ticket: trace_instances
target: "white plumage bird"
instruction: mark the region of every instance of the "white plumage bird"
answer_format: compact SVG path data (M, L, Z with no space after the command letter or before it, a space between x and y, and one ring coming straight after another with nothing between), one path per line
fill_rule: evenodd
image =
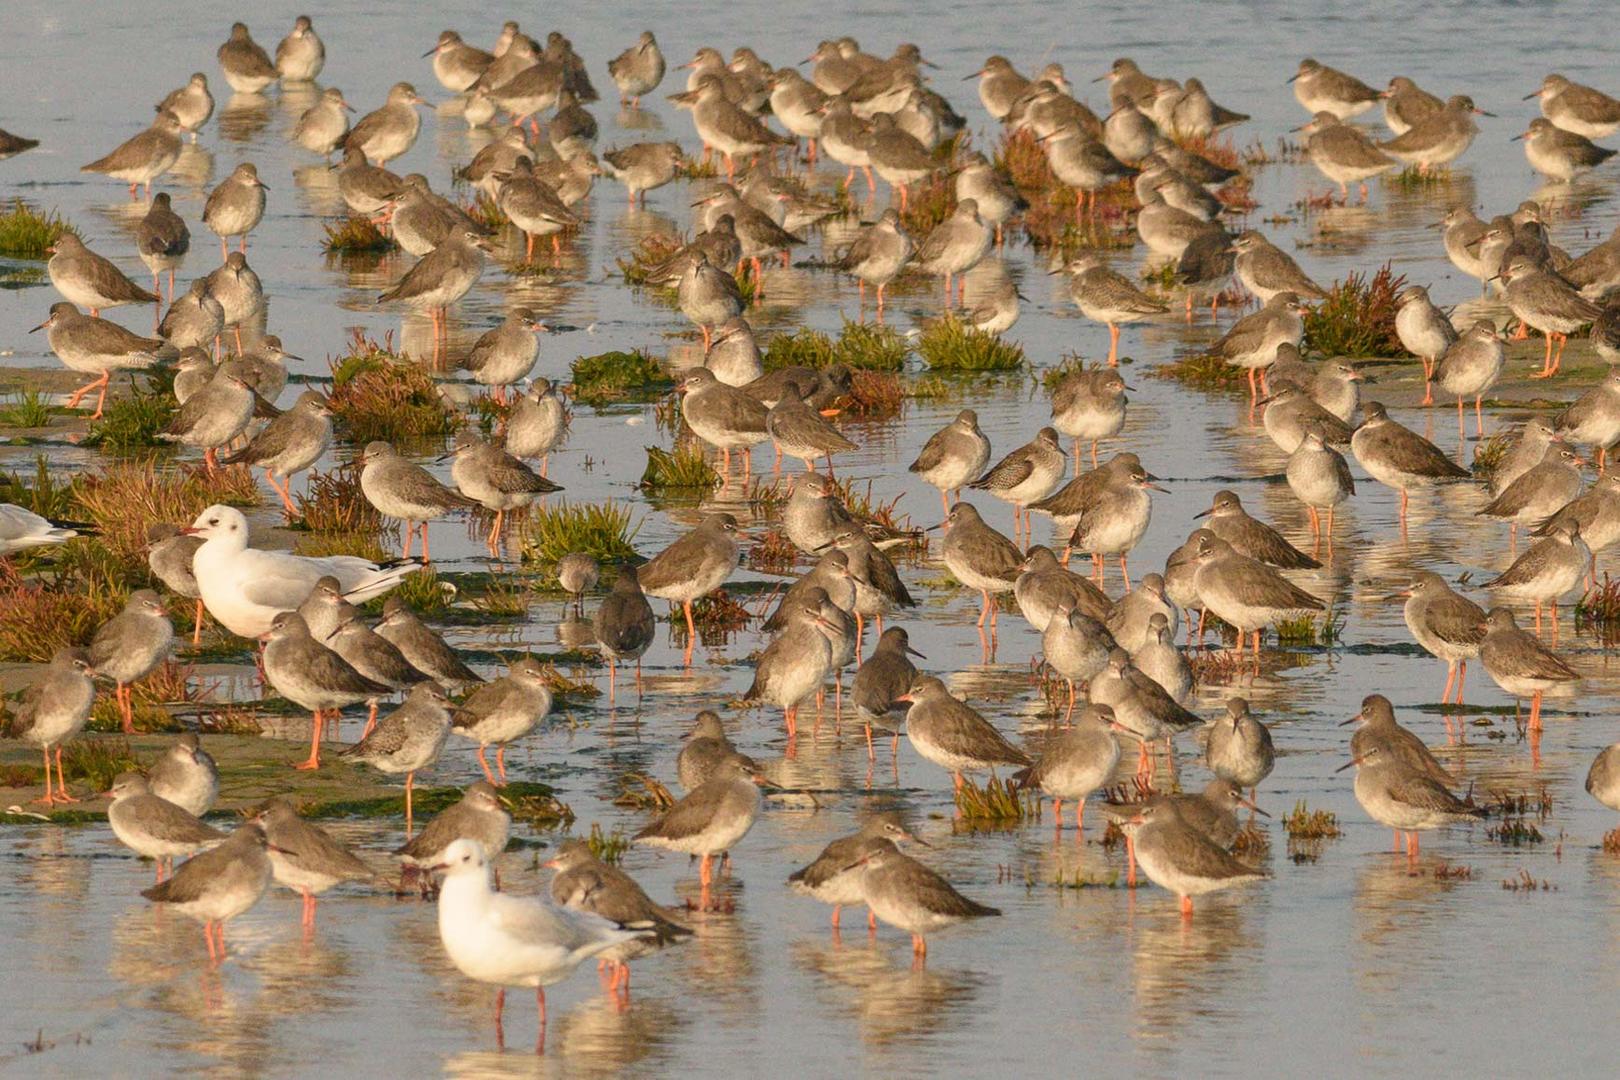
M653 924L619 924L584 911L559 908L537 898L494 891L492 884L492 869L482 846L477 840L457 839L447 847L441 863L432 869L445 873L439 900L438 924L441 940L452 962L466 977L500 986L496 1001L496 1029L499 1036L506 986L535 987L542 1044L546 1019L544 987L563 980L585 961L607 950L653 936Z
M337 577L345 599L356 605L388 591L423 565L419 559L403 559L381 565L355 556L307 557L249 547L249 527L244 515L230 507L216 505L204 510L184 533L204 538L192 561L202 601L210 614L235 635L256 638L268 633L273 619L281 612L294 610L307 598L321 576Z

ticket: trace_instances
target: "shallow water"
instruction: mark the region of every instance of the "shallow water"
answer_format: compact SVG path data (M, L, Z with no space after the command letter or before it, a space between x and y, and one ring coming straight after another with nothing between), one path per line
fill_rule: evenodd
M1587 679L1580 697L1553 706L1538 768L1482 671L1470 680L1466 741L1441 755L1480 793L1548 791L1545 843L1506 848L1477 827L1427 835L1415 875L1353 801L1343 720L1375 689L1433 744L1446 739L1433 700L1441 666L1411 649L1397 603L1381 601L1414 566L1479 575L1506 565L1499 530L1472 523L1481 493L1463 487L1415 499L1409 539L1399 537L1391 494L1368 481L1342 519L1335 561L1297 579L1344 615L1343 647L1308 653L1241 690L1273 729L1280 757L1259 801L1276 815L1300 801L1336 812L1345 831L1313 861L1294 862L1275 822L1268 865L1277 880L1202 902L1190 925L1162 890L1055 889L1056 877L1107 878L1121 854L1053 838L1049 821L981 835L952 833L949 778L903 748L896 781L882 756L871 780L858 736L802 737L791 761L772 712L725 711L738 743L786 787L814 789L822 808L778 801L736 851L735 914L700 917L696 941L638 965L632 1006L616 1010L585 972L554 989L546 1059L494 1051L487 989L457 976L440 952L431 906L346 891L322 904L318 933L301 941L294 898L280 890L230 927L231 960L207 973L194 927L138 899L149 873L101 828L12 827L0 833L0 928L11 989L0 1023L0 1061L18 1070L76 1074L177 1069L289 1074L434 1068L451 1073L673 1071L919 1074L1081 1061L1095 1071L1234 1073L1395 1073L1423 1061L1496 1074L1536 1067L1596 1073L1611 1057L1600 1039L1617 981L1608 957L1620 923L1620 862L1596 846L1614 819L1580 790L1588 762L1614 735L1609 655L1586 636L1564 644ZM535 27L566 32L607 94L606 64L650 18L673 65L699 44L752 44L770 60L791 63L832 32L852 33L876 53L909 38L941 66L934 83L993 142L968 74L994 49L1028 71L1056 58L1095 107L1106 97L1086 81L1125 54L1151 72L1202 76L1218 101L1254 115L1235 137L1270 144L1305 117L1282 83L1307 52L1378 85L1398 73L1496 112L1448 185L1412 192L1375 184L1372 203L1264 227L1322 282L1389 261L1448 305L1477 297L1477 286L1453 273L1430 226L1453 201L1504 213L1538 188L1512 136L1533 113L1521 99L1550 67L1609 88L1606 53L1577 44L1609 13L1600 5L1314 4L1114 5L1077 15L1061 5L956 4L939 9L668 4L650 13L559 4ZM318 377L355 327L421 348L428 327L370 303L409 261L358 270L319 255L320 223L336 216L336 190L284 136L302 107L284 96L232 105L213 59L226 19L163 3L87 14L23 0L6 9L4 125L44 145L0 166L0 192L57 207L140 281L128 238L137 217L117 183L76 171L146 123L149 104L199 69L216 85L220 109L170 188L195 237L183 280L214 265L200 215L205 192L239 160L254 160L272 192L248 254L272 297L269 324ZM1134 569L1157 569L1219 487L1235 486L1253 512L1305 537L1304 515L1276 478L1283 461L1233 398L1183 390L1142 370L1216 334L1206 319L1126 329L1132 402L1125 440L1167 484ZM621 773L648 770L672 782L676 737L694 711L741 695L762 636L754 629L700 653L690 674L665 636L649 655L646 699L572 710L513 755L519 776L555 783L580 820L634 831L641 817L611 804ZM654 192L646 212L626 212L618 186L604 180L559 281L517 282L493 268L453 316L454 351L520 301L568 331L544 338L540 374L563 379L574 356L630 347L692 355L684 319L621 285L612 260L648 229L689 223L685 184ZM853 915L841 943L828 937L826 910L780 884L870 802L898 802L918 819L932 865L1004 918L939 935L922 972L892 929L870 942ZM905 621L927 663L1008 732L1046 724L1026 671L1039 639L1014 617L1003 621L996 664L980 664L976 597L919 583L939 568L905 570L921 606ZM442 102L423 52L445 25L485 40L499 21L474 5L380 5L315 18L329 51L324 78L365 111L400 77ZM632 489L658 433L648 408L577 412L570 444L550 464L570 498L632 500L641 552L655 553L694 519L690 504L649 505ZM838 464L930 525L937 497L903 473L923 441L964 401L910 402L899 421L858 429L862 449ZM1031 302L1010 334L1042 368L1069 352L1102 356L1106 331L1078 317L1042 257L1014 243L1003 258ZM853 282L795 269L778 275L756 326L833 326L856 312ZM970 392L997 456L1025 440L1047 410L1026 379L1006 379ZM44 286L0 293L0 363L52 366L33 327L56 296ZM1582 251L1616 224L1611 175L1601 173L1560 202L1554 241ZM457 117L428 115L419 144L392 169L425 172L439 190L477 148ZM1274 165L1257 172L1258 221L1327 186L1309 167ZM695 895L696 876L680 857L635 850L625 864L659 899ZM505 647L554 648L559 606L547 601L502 637ZM434 525L433 548L451 571L485 564L459 521ZM339 827L382 866L399 826L367 821ZM655 94L641 122L693 146L688 120ZM463 784L478 773L468 748L456 743L428 780ZM297 11L270 3L251 18L258 40L271 49ZM918 290L890 308L902 328L938 310L935 294ZM649 136L599 103L603 147ZM526 851L506 857L507 888L540 887ZM532 1038L533 1017L515 994L506 1031L515 1047ZM1181 739L1184 784L1204 782L1191 739ZM1206 686L1193 707L1212 717L1232 687ZM94 458L64 445L50 451L65 470ZM1446 437L1446 413L1401 417ZM1465 880L1436 879L1440 860L1472 869ZM39 1031L53 1049L30 1057L20 1046ZM1547 891L1505 890L1523 871ZM123 308L116 317L140 330L146 313Z

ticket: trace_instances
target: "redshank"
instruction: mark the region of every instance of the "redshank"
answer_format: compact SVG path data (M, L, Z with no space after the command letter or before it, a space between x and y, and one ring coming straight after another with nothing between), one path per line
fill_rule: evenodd
M522 657L511 664L506 675L477 688L454 710L450 718L451 731L478 744L477 757L487 780L494 786L505 786L504 752L507 746L531 733L550 713L554 699L546 669L533 657ZM486 749L496 745L499 780L486 759Z
M1201 531L1197 556L1199 565L1195 578L1195 588L1207 611L1238 630L1237 655L1241 657L1246 633L1252 633L1254 657L1258 665L1261 630L1277 620L1312 615L1327 608L1322 601L1281 576L1275 569L1239 553L1227 542L1206 531Z
M242 162L209 195L204 205L202 220L220 239L222 261L228 257L228 238L235 236L238 240L238 251L245 251L247 234L259 224L265 213L267 188L259 178L256 167L251 162Z
M732 756L747 757L739 754L728 735L718 714L711 710L701 710L694 718L691 728L683 737L684 743L676 759L676 772L678 781L684 792L691 792L709 780L720 765Z
M801 703L813 694L819 694L823 683L835 666L831 639L823 631L833 628L821 609L828 596L820 587L811 587L784 604L785 626L760 655L755 665L754 679L743 695L743 701L763 701L783 709L785 729L790 740L796 736L798 711Z
M1461 705L1467 661L1478 656L1484 636L1485 611L1481 607L1452 589L1442 576L1431 571L1421 571L1413 575L1410 585L1400 595L1407 597L1403 610L1404 620L1413 637L1426 652L1446 663L1448 672L1441 704L1450 702L1454 681L1456 688L1456 703Z
M165 609L156 591L141 588L130 594L122 611L97 629L90 644L90 661L97 674L114 681L116 698L124 734L134 733L132 690L131 685L149 675L168 659L174 642L174 632Z
M403 556L409 557L413 532L420 531L423 561L430 561L427 527L428 522L457 509L470 509L479 505L476 501L446 486L421 466L405 458L388 442L377 440L367 444L361 457L360 485L365 498L379 513L404 523L407 529Z
M172 168L180 155L182 126L172 112L165 110L159 112L149 127L122 144L106 156L81 167L80 172L101 173L126 182L129 186L130 199L135 199L140 184L145 184L147 197L151 198L152 181Z
M226 834L207 825L182 808L152 793L147 779L138 773L126 772L115 778L107 794L112 800L107 812L109 825L117 839L141 857L154 859L157 864L157 882L163 881L166 866L177 856L186 856L224 839Z
M232 24L229 39L217 49L217 57L227 82L237 92L243 94L257 94L279 79L280 74L272 63L269 54L253 39L247 26L240 22Z
M738 563L737 522L729 513L708 514L695 529L675 541L646 563L637 574L640 586L646 595L682 604L687 629L684 662L689 665L697 634L691 608L695 601L717 590L730 578Z
M1028 530L1027 507L1051 495L1062 482L1067 467L1067 459L1058 440L1058 434L1054 427L1042 427L1032 441L1008 454L982 476L966 485L974 490L983 490L1013 505L1015 510L1015 542Z
M336 652L313 638L303 617L292 611L284 611L273 617L263 654L263 665L267 683L285 698L311 711L313 720L310 757L296 766L300 769L318 769L320 743L325 721L329 712L335 724L339 711L346 706L379 699L392 691L390 687L366 678Z
M198 734L187 732L180 735L148 770L147 778L151 793L199 817L211 809L218 793L218 769L213 757L202 748Z
M131 304L160 303L160 296L143 289L131 280L108 259L89 249L76 234L64 231L47 249L52 255L45 267L53 286L70 303L89 309L91 316L98 316L101 309Z
M140 337L114 323L81 313L72 303L60 302L52 305L48 318L29 332L45 329L50 348L67 367L84 374L99 373L99 377L79 388L67 399L67 408L75 408L89 391L98 390L97 407L89 419L101 419L107 390L113 371L146 370L177 354L176 346L161 340Z
M636 44L608 62L608 71L619 91L621 108L629 100L631 107L639 109L640 98L656 89L665 75L666 62L652 31L643 31L639 36Z
M634 660L636 665L636 683L639 698L642 684L641 659L655 638L656 619L639 582L639 574L634 566L625 565L620 567L609 595L603 599L592 619L592 633L608 658L610 666L610 705L616 701L616 667L621 660Z
M1000 916L1000 911L965 897L940 875L925 865L890 846L877 848L865 857L861 886L864 901L877 919L911 933L914 959L919 966L925 962L927 952L926 935L974 918Z
M792 873L786 881L795 891L832 905L831 925L836 933L839 926L841 907L865 902L863 859L881 849L891 849L909 841L927 844L906 828L900 814L894 811L879 811L868 816L854 834L838 838L828 844L810 864ZM875 916L869 914L869 925L875 928Z
M998 765L1027 767L1033 763L1028 755L1012 744L975 709L952 695L940 679L922 675L900 700L910 703L906 724L908 740L921 757L951 772L955 790L961 792L964 772L994 770Z
M414 686L401 706L378 721L375 727L357 743L338 751L339 756L370 766L390 775L405 774L405 809L407 838L413 831L412 795L415 774L438 760L450 731L450 703L442 687L430 680Z
M1121 827L1132 840L1132 854L1150 880L1179 896L1182 918L1190 919L1193 912L1193 897L1266 879L1268 874L1241 862L1186 822L1174 803L1155 798L1140 806Z
M301 925L307 930L313 930L318 896L337 885L352 881L371 881L376 875L354 852L317 825L300 818L292 800L284 795L267 800L254 817L264 829L270 845L268 849L274 882L300 894L302 901Z
M1381 94L1354 77L1310 58L1301 61L1295 74L1286 80L1293 85L1295 98L1311 113L1326 111L1342 120L1351 118L1369 110L1382 99Z
M478 842L493 861L505 850L510 836L511 818L495 788L484 781L477 781L467 786L461 798L430 819L423 831L392 852L403 864L402 879L421 874L424 894L428 885L426 870L443 860L446 850L455 840L466 839Z
M1460 799L1438 780L1384 749L1375 743L1356 754L1351 763L1357 767L1354 791L1358 802L1376 822L1406 835L1406 853L1409 860L1415 860L1419 853L1419 832L1450 824L1472 821L1486 816L1486 811Z
M89 716L95 695L89 654L82 648L62 647L55 652L45 671L25 692L13 714L5 733L41 748L44 764L45 792L40 801L49 805L78 802L67 790L61 762L62 747L82 730ZM51 778L51 756L54 749L56 764L56 786L53 794Z
M644 936L598 955L613 973L609 988L623 997L628 995L631 975L629 961L690 937L694 932L680 921L675 913L655 903L632 877L595 856L587 842L578 838L565 841L544 865L557 871L549 888L552 900L566 909L594 914L617 924L633 927Z
M700 857L700 910L711 907L712 864L715 856L732 849L751 829L758 814L761 800L759 788L764 779L749 761L737 754L721 761L708 780L678 801L667 811L634 834L631 841Z
M397 597L390 597L384 602L382 618L374 628L376 633L394 645L411 666L441 685L450 688L472 686L485 681L467 666L451 646L416 615L404 601Z
M1376 481L1401 492L1400 521L1404 531L1410 491L1414 488L1428 487L1443 481L1469 478L1470 472L1452 461L1432 443L1390 418L1381 402L1366 402L1363 408L1364 419L1351 438L1351 449L1358 462Z
M224 923L253 907L267 890L272 876L268 839L263 828L255 822L246 822L238 827L223 843L186 861L166 880L143 891L142 896L154 902L171 905L181 914L202 922L211 963L216 966L225 959Z
M1120 747L1113 730L1113 710L1107 705L1087 704L1080 711L1073 727L1053 735L1044 742L1040 755L1032 767L1015 775L1013 779L1023 788L1037 788L1052 797L1055 831L1062 831L1062 803L1069 799L1076 803L1075 819L1076 841L1083 841L1083 825L1086 797L1108 784L1120 757Z
M1296 548L1277 530L1248 514L1236 492L1223 489L1215 494L1211 508L1193 516L1208 519L1204 527L1233 546L1239 553L1281 569L1315 569L1320 563Z
M1580 676L1568 663L1541 644L1537 637L1519 628L1511 611L1500 606L1490 609L1485 624L1485 635L1480 644L1480 659L1487 672L1504 692L1516 698L1531 698L1531 707L1528 727L1534 739L1539 739L1541 703L1545 692L1574 683Z

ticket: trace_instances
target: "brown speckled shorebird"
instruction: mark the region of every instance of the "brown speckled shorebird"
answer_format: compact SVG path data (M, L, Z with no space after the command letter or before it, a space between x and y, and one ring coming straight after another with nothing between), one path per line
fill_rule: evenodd
M1415 487L1427 487L1446 480L1467 479L1471 473L1454 462L1430 442L1389 417L1386 408L1379 402L1366 402L1363 408L1364 420L1351 437L1351 450L1359 463L1378 482L1401 491L1399 519L1404 532L1410 490Z
M592 617L592 633L608 658L610 665L610 705L616 701L616 665L622 660L634 660L636 665L636 685L639 698L642 688L641 658L651 645L655 635L656 619L639 582L639 575L635 567L626 565L620 567L612 588Z
M1519 628L1511 611L1501 607L1490 609L1485 624L1485 635L1480 644L1480 659L1487 672L1504 692L1518 699L1530 698L1531 706L1528 729L1533 735L1532 752L1537 753L1541 725L1540 714L1543 695L1548 691L1575 682L1580 675L1560 657L1541 644L1537 637Z
M688 633L683 662L690 665L697 634L692 612L692 603L721 587L736 569L739 556L737 521L730 514L719 513L708 516L694 529L671 544L641 567L637 575L641 589L649 596L681 603Z
M416 772L429 767L438 760L450 732L450 702L442 687L431 681L424 681L413 687L402 705L379 720L376 726L357 743L338 751L338 756L370 766L390 775L403 773L405 777L404 797L407 838L413 833L412 794Z
M950 492L959 500L961 487L979 475L989 460L991 444L979 428L977 413L971 409L964 409L945 427L931 435L916 460L907 469L941 491L942 513L950 514Z
M642 31L635 45L627 49L608 63L608 70L620 94L621 107L629 98L630 108L639 109L640 97L653 91L663 79L666 69L666 62L652 31Z
M1120 757L1120 746L1114 732L1113 709L1107 705L1088 704L1082 708L1072 728L1053 735L1045 741L1040 755L1032 767L1015 775L1013 779L1023 788L1037 788L1053 798L1054 829L1062 831L1062 807L1065 799L1075 801L1075 840L1083 842L1083 825L1086 797L1108 784Z
M1131 853L1150 880L1179 896L1182 919L1192 919L1194 896L1266 879L1270 874L1241 862L1187 822L1177 804L1163 797L1156 797L1141 805L1121 826L1131 841Z
M904 854L891 844L877 849L866 855L861 883L863 898L876 918L911 933L914 962L919 967L925 963L927 952L926 934L975 918L999 916L1001 911L965 897L932 869Z
M161 293L159 275L166 270L169 275L167 297L172 303L174 296L174 273L189 250L190 232L184 220L172 210L170 193L159 191L137 229L136 236L137 253L153 274L154 294Z
M1358 128L1339 119L1330 112L1318 111L1312 120L1293 130L1306 136L1306 154L1311 163L1331 181L1339 185L1341 202L1348 200L1348 184L1359 182L1361 201L1364 205L1368 198L1367 179L1396 168L1398 161L1383 150Z
M301 925L307 930L313 930L319 894L344 882L372 880L375 874L355 853L320 827L299 817L293 801L285 796L277 796L268 801L254 816L268 836L273 881L301 895L302 902Z
M973 490L983 490L1013 505L1015 510L1015 543L1028 532L1027 506L1047 497L1062 483L1068 461L1059 443L1056 429L1043 426L1032 441L1008 454L982 476L966 485Z
M1120 326L1166 312L1168 305L1144 293L1127 279L1106 266L1099 255L1089 254L1074 258L1061 269L1069 276L1069 294L1084 316L1107 326L1111 338L1107 362L1110 367L1117 366Z
M225 958L224 923L248 910L262 898L272 878L268 838L262 826L255 822L246 822L240 826L220 845L193 857L182 864L168 880L142 891L142 896L154 902L171 905L178 913L202 922L211 964L217 967Z
M551 899L565 908L590 913L620 925L637 927L640 938L598 954L601 964L612 971L608 988L623 1000L628 996L631 976L629 961L692 936L693 930L677 920L675 913L655 903L635 880L620 869L597 858L586 841L575 838L560 843L555 856L542 864L557 871L550 884Z
M701 857L699 909L711 908L712 863L715 856L731 850L750 830L758 814L761 800L758 786L764 782L757 770L742 755L732 755L721 763L709 780L689 793L663 814L636 833L632 841Z
M46 791L39 801L48 805L79 802L68 791L62 771L61 757L63 745L80 732L88 719L95 695L89 653L82 648L62 647L55 652L48 667L24 693L21 702L12 713L6 735L30 743L42 750ZM56 784L54 794L51 779L51 758L54 750L56 763Z
M1110 368L1077 368L1062 377L1052 391L1052 427L1073 440L1075 460L1078 468L1081 441L1090 440L1092 468L1098 467L1098 441L1118 435L1123 430L1128 403L1126 392L1131 390L1118 371Z
M1462 704L1467 661L1478 656L1484 636L1485 611L1472 601L1454 591L1442 576L1430 571L1421 571L1414 575L1407 589L1396 595L1406 597L1403 613L1405 622L1414 638L1425 651L1446 663L1448 673L1441 704L1450 702L1454 681L1456 689L1455 703Z
M442 637L423 622L401 598L392 596L385 599L382 618L374 627L375 632L394 646L411 666L443 686L455 688L476 685L485 681L464 663L456 652Z

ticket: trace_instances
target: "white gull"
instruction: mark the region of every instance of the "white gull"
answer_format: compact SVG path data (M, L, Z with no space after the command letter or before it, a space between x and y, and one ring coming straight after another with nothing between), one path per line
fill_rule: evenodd
M238 510L217 504L203 511L185 532L204 538L192 561L202 600L208 611L232 633L255 639L267 633L276 614L295 609L306 599L321 576L336 577L346 599L356 604L389 591L423 564L416 558L379 564L354 556L307 557L249 547L248 521Z

